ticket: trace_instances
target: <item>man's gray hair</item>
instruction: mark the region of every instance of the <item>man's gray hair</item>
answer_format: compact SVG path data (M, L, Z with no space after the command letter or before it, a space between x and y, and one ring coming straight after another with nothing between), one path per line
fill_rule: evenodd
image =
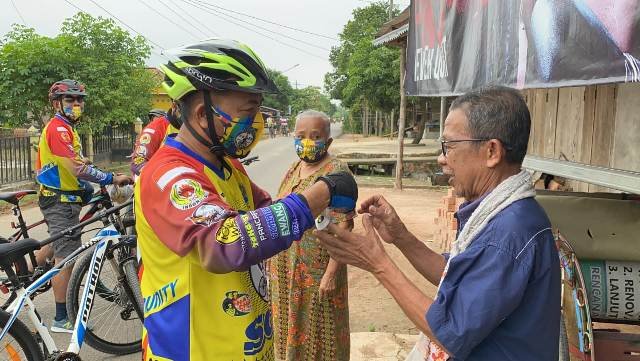
M450 110L460 109L464 111L468 121L468 125L471 137L478 139L499 139L503 144L506 150L506 162L514 164L521 164L527 152L531 121L528 108L519 90L502 86L487 86L467 93L455 99L451 106Z
M327 133L328 136L330 136L330 129L331 123L330 118L325 112L309 109L299 113L296 117L296 125L301 119L306 118L319 118L323 120L325 124L325 129Z

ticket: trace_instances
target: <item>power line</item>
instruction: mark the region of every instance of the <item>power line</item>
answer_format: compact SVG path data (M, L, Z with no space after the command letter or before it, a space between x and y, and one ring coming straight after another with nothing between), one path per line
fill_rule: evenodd
M297 50L309 55L323 60L327 60L326 58L297 47L273 38L267 35L261 33L252 29L248 28L245 26L232 21L214 12L209 9L203 7L197 3L193 3L192 0L182 0L182 1L207 12L215 16L224 20L254 33L262 36L279 43L286 46Z
M317 33L312 32L278 23L264 19L253 16L245 13L239 12L221 7L217 5L212 4L205 2L207 4L214 7L233 13L245 16L257 20L274 25L278 26L292 30L301 32L337 41L338 39L333 37Z
M162 46L141 34L134 29L123 21L101 6L93 0L88 0L90 1L112 17L114 18L126 27L136 34L140 36L147 41L157 48L158 48L162 51L166 50ZM63 0L67 3L81 12L88 13L68 0ZM154 52L154 53L167 59L169 59L161 53Z
M192 36L197 40L200 36L195 34L181 25L175 22L174 20L167 16L161 13L156 9L148 4L143 0L137 0L141 3L146 7L160 16L175 26L181 29Z
M14 0L11 0L11 2L15 10L22 22L24 26L27 26L27 24L20 12L15 3Z
M178 16L187 23L189 23L196 29L201 33L205 35L205 37L210 37L211 35L206 33L199 28L195 26L187 19L180 14L180 12L187 13L177 2L172 4L174 5L181 11L179 12L175 11L171 8L162 0L157 0L159 1L166 7L171 11ZM215 31L209 27L198 20L195 16L191 16L190 20L195 21L199 25L207 30L216 36L220 35Z
M247 25L253 26L259 29L290 39L304 44L312 47L327 51L330 51L330 49L316 45L317 44L310 43L303 40L298 39L282 33L277 32L261 26L254 24L247 23ZM209 4L203 1L197 0L191 0L196 2L205 7L209 7L209 10L213 11L236 20L245 22L244 20L225 13L218 10L211 9L211 7L218 8L217 6Z

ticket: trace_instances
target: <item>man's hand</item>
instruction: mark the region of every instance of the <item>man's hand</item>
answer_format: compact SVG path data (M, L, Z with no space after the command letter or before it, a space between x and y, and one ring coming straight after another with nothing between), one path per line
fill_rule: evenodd
M328 225L327 231L315 231L314 233L318 238L322 246L326 248L332 258L338 262L349 264L370 272L375 273L381 270L390 259L385 251L381 242L374 229L371 215L365 214L362 221L365 230L365 234L361 235L347 231L333 224Z
M336 288L336 284L335 273L331 272L325 272L320 282L319 289L319 293L320 299L328 299L332 295Z
M393 244L397 239L402 237L408 232L405 225L400 219L395 210L386 200L382 195L375 195L362 202L362 203L357 213L370 215L373 226L380 236L385 242Z
M86 165L91 165L92 163L92 162L89 158L85 157L82 160L82 162Z
M123 186L131 184L133 184L133 179L129 176L123 174L117 173L119 174L114 174L113 179L113 184L119 186Z
M355 208L358 196L358 188L354 177L350 172L344 171L338 171L320 177L316 180L323 182L328 186L330 194L330 200L329 207L337 212L346 213L353 211Z

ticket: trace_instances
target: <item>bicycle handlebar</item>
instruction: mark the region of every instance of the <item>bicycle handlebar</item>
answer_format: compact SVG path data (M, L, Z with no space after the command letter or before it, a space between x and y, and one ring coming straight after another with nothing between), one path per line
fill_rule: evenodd
M132 205L133 201L132 199L117 206L102 210L98 212L92 217L88 219L73 226L67 228L47 238L40 242L41 247L51 243L63 237L71 235L77 230L82 228L87 225L95 222L105 217L115 213L120 210L128 206Z
M240 161L244 165L250 165L252 162L259 161L259 156L254 156L246 158Z

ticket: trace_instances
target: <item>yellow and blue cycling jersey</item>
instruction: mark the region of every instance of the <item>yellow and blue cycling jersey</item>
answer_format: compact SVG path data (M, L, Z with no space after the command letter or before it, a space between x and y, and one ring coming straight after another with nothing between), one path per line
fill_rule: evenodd
M61 192L61 202L81 202L79 192L84 191L83 181L88 181L105 185L112 183L113 174L104 172L91 164L86 164L83 160L82 148L79 135L68 120L57 113L44 127L39 140L38 156L36 162L37 181L41 186L41 194L45 196L51 196ZM54 193L51 189L59 191Z

